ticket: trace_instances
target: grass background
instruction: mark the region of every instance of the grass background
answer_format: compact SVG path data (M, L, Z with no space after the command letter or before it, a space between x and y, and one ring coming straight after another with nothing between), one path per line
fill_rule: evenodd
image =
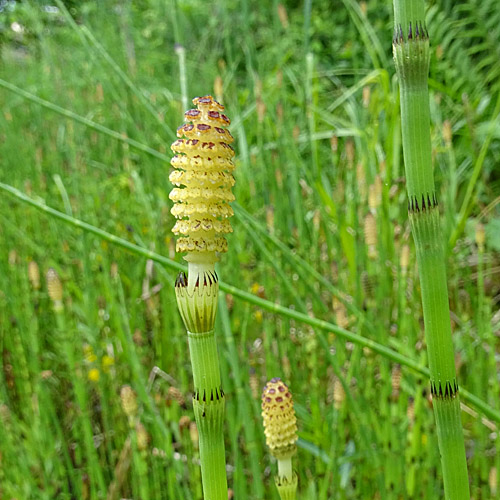
M423 367L426 360L414 251L407 220L399 119L398 88L391 57L392 7L390 1L221 2L143 0L134 2L0 2L0 146L2 194L0 201L0 497L8 499L201 499L201 491L191 402L192 385L186 338L174 301L174 268L146 258L149 251L176 260L168 195L169 147L191 97L212 93L226 105L237 152L234 230L218 270L223 281L294 312L276 311L240 293L221 293L217 328L227 407L226 430L229 484L235 499L278 498L273 482L276 466L266 452L260 417L260 390L268 378L281 375L293 392L299 423L299 499L431 499L443 497L436 437L426 377L331 330L298 321L296 313L321 319L400 352ZM427 20L432 46L430 81L433 154L443 217L443 240L448 243L448 278L459 383L499 413L500 251L500 91L500 8L495 0L429 2ZM463 420L473 499L499 498L500 457L497 415L465 402ZM13 198L4 185L15 187L35 200L145 249L142 254L67 224ZM64 288L63 313L54 313L45 277L48 268L56 269ZM126 384L137 393L139 415L129 423L119 395ZM40 285L28 275L29 266L39 269Z

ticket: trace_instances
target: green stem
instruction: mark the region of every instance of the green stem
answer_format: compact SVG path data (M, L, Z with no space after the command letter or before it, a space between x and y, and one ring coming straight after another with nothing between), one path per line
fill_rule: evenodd
M394 0L395 23L394 46L394 57L400 85L403 149L407 182L409 216L415 243L421 287L425 332L427 344L431 388L443 473L445 495L448 500L469 500L468 476L460 414L460 408L452 342L443 241L432 167L428 86L427 81L430 54L428 35L424 25L424 0Z
M202 333L194 333L188 332L189 346L193 373L195 392L193 403L199 434L199 448L204 496L205 500L227 500L227 485L225 463L225 453L223 431L223 425L225 401L224 394L222 390L216 340L214 331Z
M181 44L177 44L176 49L176 53L178 57L179 65L179 75L181 95L182 109L188 109L188 93L187 88L186 65L186 61L185 48Z
M213 329L212 331L203 333L194 333L188 332L188 337L191 359L193 370L194 385L195 389L199 394L200 399L209 398L213 390L220 390L221 382L216 340Z
M187 330L194 383L193 407L199 434L199 446L204 500L227 500L227 485L223 428L225 404L225 398L221 383L220 368L214 327L218 296L218 279L214 269L214 256L200 256L188 254L189 269L187 277L182 271L176 282L176 293L178 306Z

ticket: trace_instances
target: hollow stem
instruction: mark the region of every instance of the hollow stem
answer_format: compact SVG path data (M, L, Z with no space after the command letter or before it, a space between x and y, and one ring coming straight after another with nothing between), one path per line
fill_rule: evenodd
M215 256L204 258L188 256L188 276L181 272L176 283L176 293L179 309L187 330L194 385L193 407L199 435L199 447L204 500L227 500L227 485L223 428L225 401L224 393L221 386L220 370L214 326L218 294L218 280L214 268Z
M428 86L427 81L429 62L429 38L424 22L424 0L394 0L395 28L393 43L394 58L400 85L401 116L404 158L407 184L409 217L415 243L421 288L425 331L429 362L431 388L443 474L445 495L448 500L466 500L470 498L464 443L460 415L460 408L452 342L443 241L432 167Z

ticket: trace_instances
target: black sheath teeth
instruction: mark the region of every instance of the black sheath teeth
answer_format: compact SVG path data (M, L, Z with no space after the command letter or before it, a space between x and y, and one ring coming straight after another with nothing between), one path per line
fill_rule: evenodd
M431 194L429 193L422 195L420 200L415 196L410 196L408 202L408 213L417 213L422 212L436 208L438 204L437 199L435 192Z
M188 279L186 273L183 271L181 271L178 275L175 282L175 287L183 288L187 287L188 283Z
M203 392L203 396L201 396L202 393L197 389L194 394L193 399L199 402L208 403L208 404L221 401L225 396L225 395L223 390L221 386L220 388L212 389L210 391L210 395L208 395L208 391L204 390Z
M434 398L451 399L457 395L459 389L458 384L455 378L451 381L444 382L438 381L437 382L431 381L431 393Z
M401 25L398 25L395 29L393 35L393 44L401 44L407 41L428 40L429 38L429 34L427 29L424 24L420 21L413 22L415 23L410 22L408 28L408 35L406 38L404 35L403 30Z

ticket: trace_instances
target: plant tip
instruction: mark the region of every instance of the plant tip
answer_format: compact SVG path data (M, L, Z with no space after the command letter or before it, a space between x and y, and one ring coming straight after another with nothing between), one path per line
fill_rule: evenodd
M172 231L177 235L184 235L177 240L176 251L191 254L207 255L227 251L227 243L223 235L232 232L228 218L234 214L229 204L234 198L231 189L234 184L234 178L232 174L234 150L230 145L234 139L226 128L231 122L223 112L224 107L209 95L195 98L193 102L197 107L186 112L185 117L186 123L177 129L178 138L171 147L175 154L171 162L175 170L171 173L169 179L175 187L170 194L170 198L174 203L171 213L178 219Z
M263 389L262 398L262 413L266 442L272 455L278 459L282 459L290 457L294 455L296 451L296 442L298 438L295 412L293 406L292 396L286 384L279 378L275 377L268 382Z

